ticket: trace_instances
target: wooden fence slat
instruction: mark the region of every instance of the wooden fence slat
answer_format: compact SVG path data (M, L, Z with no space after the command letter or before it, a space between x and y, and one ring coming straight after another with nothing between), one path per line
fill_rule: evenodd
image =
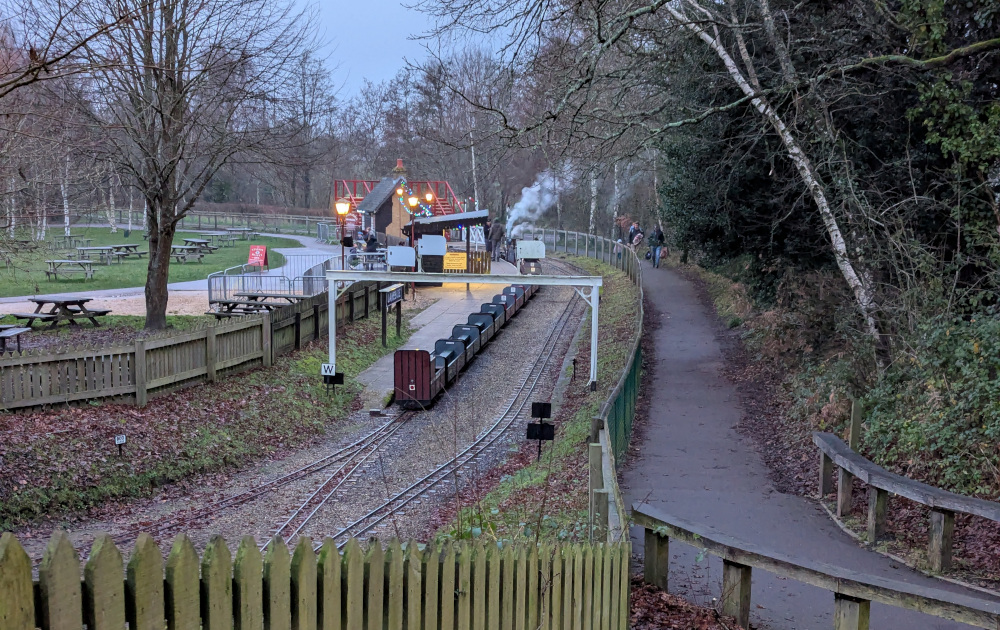
M185 630L200 628L200 607L199 566L198 557L190 540L185 534L180 534L175 539L166 564L165 591L167 630Z
M619 599L619 609L618 630L628 630L630 614L630 603L629 599L630 587L629 565L631 553L631 545L627 537L624 542L618 543L619 547L619 590L613 595Z
M371 540L367 556L367 587L366 608L368 621L367 630L383 630L385 577L385 556L380 540Z
M32 578L32 562L16 538L11 533L3 533L0 537L0 620L6 630L35 630L35 611Z
M499 548L495 544L491 544L487 550L488 578L487 621L487 630L499 630L502 611L502 605L500 597L501 577L501 553Z
M560 545L556 544L552 549L551 560L551 574L552 578L551 595L551 613L550 617L551 621L550 626L551 630L561 630L562 626L562 579L564 570L562 560L562 550Z
M406 598L405 608L406 612L406 628L416 630L421 628L422 603L423 595L422 586L423 568L423 556L416 541L411 539L407 544L405 556Z
M471 563L472 549L470 545L466 544L460 547L459 552L458 582L456 590L457 606L457 630L470 630L471 616L471 592L472 588L471 577Z
M211 539L204 552L201 566L202 570L201 596L202 604L202 630L231 630L233 613L232 598L232 568L231 555L223 538L216 534Z
M583 630L593 630L593 598L594 590L593 585L594 581L593 570L594 566L592 546L588 543L583 543L583 568L582 572L583 586L582 613L582 626Z
M39 571L40 602L42 625L48 630L79 630L82 626L82 601L79 559L66 533L62 530L56 530L50 539L43 556Z
M293 630L317 630L317 567L316 558L310 538L306 536L299 536L291 562L291 601L292 605L291 622Z
M471 591L473 599L472 626L473 630L486 630L487 579L488 567L487 549L481 541L475 546L472 566L473 574Z
M610 593L610 604L609 611L611 628L618 628L618 611L620 600L617 595L620 580L619 561L619 555L617 545L609 545L608 552L605 558L605 570L608 574L608 580L605 582Z
M582 629L584 624L583 617L583 557L582 551L579 545L574 545L572 549L573 565L573 611L574 627L578 630Z
M594 627L598 630L609 630L606 622L607 616L606 608L608 601L603 579L605 550L606 543L597 543L594 548L594 567L593 571L594 585L593 597L595 610L594 613Z
M110 536L104 532L95 537L89 558L84 569L84 618L89 630L121 630L125 625L125 607L122 557Z
M562 599L562 621L564 630L576 630L574 626L574 604L573 600L574 582L574 571L573 550L571 546L566 546L561 549L561 557L563 569L562 580L562 586L563 590Z
M343 561L343 575L346 591L343 597L346 610L346 630L363 630L364 612L364 560L362 551L357 540L352 537L345 546Z
M388 618L388 630L403 630L404 578L404 562L403 551L398 539L394 537L390 542L387 551L386 562L388 569L386 584L386 595Z
M455 622L455 600L456 578L456 552L453 544L447 544L447 551L441 569L440 604L440 630L453 630Z
M526 550L524 545L519 545L517 550L515 562L515 630L526 630L525 626L527 602L526 597L527 574Z
M540 624L539 611L539 570L538 545L531 545L528 555L527 562L527 628L534 630L538 628Z
M279 537L275 537L272 541L264 558L263 583L263 594L265 626L269 630L291 630L290 575L290 556L285 542Z
M425 621L424 627L428 629L435 628L443 628L443 623L439 620L440 572L441 564L440 551L432 542L427 545L424 554L424 564L425 570L423 582L424 586L424 594L423 603L425 611L424 617Z
M511 545L505 544L501 554L501 563L502 579L501 594L502 602L501 625L502 630L513 630L515 597L514 588L514 584L515 558L513 549Z
M341 556L332 538L326 538L321 548L317 566L317 589L318 593L317 616L317 630L342 630L342 596L341 573Z
M237 549L233 569L233 596L234 630L264 630L263 606L263 560L255 539L251 536L246 536L241 541Z
M551 622L551 577L552 573L551 566L551 547L547 544L542 544L538 551L538 557L539 569L538 574L539 600L539 611L538 628L541 630L549 630Z

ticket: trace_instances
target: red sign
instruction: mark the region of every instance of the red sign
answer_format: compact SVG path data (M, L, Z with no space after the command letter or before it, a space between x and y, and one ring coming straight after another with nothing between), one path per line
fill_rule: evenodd
M262 245L251 245L249 251L248 265L263 267L268 266L267 251L267 247Z

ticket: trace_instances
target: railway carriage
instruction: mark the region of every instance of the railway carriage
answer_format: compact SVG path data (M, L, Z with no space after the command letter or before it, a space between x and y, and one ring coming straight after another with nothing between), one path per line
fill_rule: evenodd
M490 303L481 305L480 312L470 314L467 323L453 326L451 338L438 340L432 352L425 350L396 350L394 357L394 388L395 400L403 406L414 408L428 408L441 392L458 378L459 374L499 331L527 302L535 293L538 288L533 285L514 285L505 288L501 294L495 295Z

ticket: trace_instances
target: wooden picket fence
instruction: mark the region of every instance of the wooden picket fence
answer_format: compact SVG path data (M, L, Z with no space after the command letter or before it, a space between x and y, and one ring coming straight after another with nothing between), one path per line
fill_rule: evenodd
M309 538L301 537L292 554L282 540L274 540L263 557L253 537L242 539L233 558L222 537L213 537L199 559L191 540L184 534L177 536L164 565L162 553L152 537L141 533L126 564L108 534L97 536L80 578L80 560L66 534L58 530L50 540L34 583L30 559L13 534L0 535L0 624L4 630L79 630L83 624L93 630L153 630L255 630L285 628L299 630L488 630L626 630L628 626L630 544L504 545L465 542L423 547L412 541L404 546L394 538L385 549L375 540L365 550L352 538L341 552L330 538L324 541L317 554Z

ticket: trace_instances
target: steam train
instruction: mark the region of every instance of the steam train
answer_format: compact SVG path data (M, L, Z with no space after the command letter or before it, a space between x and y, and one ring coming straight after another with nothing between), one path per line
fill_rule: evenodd
M470 314L467 323L454 326L450 338L437 340L433 351L419 349L397 350L394 355L394 385L395 401L405 408L420 409L429 407L445 388L452 384L463 370L472 360L499 332L504 325L519 312L539 288L534 285L513 285L504 288L501 294L495 295L490 303L482 304L479 312Z

